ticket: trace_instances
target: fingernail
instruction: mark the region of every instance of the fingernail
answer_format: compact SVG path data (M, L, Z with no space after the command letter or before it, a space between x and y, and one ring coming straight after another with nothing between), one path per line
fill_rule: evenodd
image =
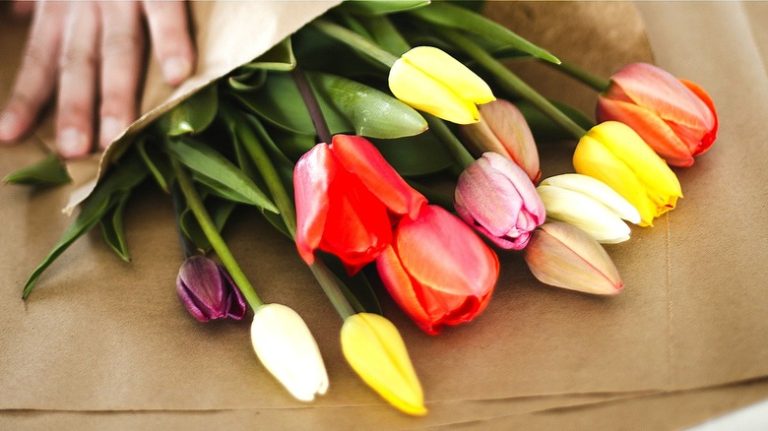
M191 65L189 61L182 57L170 57L163 62L163 71L166 81L174 85L178 84L189 76L191 69Z
M101 148L106 149L118 135L122 133L124 128L124 123L121 121L114 117L105 117L101 119L100 126L100 136L99 143Z
M88 145L87 138L84 133L75 128L68 128L59 133L58 142L59 152L63 157L68 158L78 157L83 155L88 152Z
M11 111L5 111L0 114L0 141L9 141L17 138L17 128L18 116L15 112Z

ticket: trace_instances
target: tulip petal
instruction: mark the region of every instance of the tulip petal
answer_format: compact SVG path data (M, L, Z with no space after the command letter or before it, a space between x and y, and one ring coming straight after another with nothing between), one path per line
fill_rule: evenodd
M640 137L637 133L628 126L622 123L614 121L609 121L592 128L587 134L601 143L617 158L630 168L634 174L644 186L649 197L657 206L657 217L675 206L678 197L682 197L682 192L680 184L676 176L666 164Z
M618 243L628 240L630 236L630 229L616 214L596 200L578 192L548 185L541 185L537 189L546 208L548 217L569 223L583 230L599 242L606 243Z
M474 102L462 98L441 83L432 79L429 75L409 64L402 58L396 61L390 71L388 80L390 90L393 95L410 106L438 117L459 124L468 124L477 122L479 118L479 112Z
M688 167L694 164L694 160L689 145L681 139L673 128L656 114L649 110L633 103L614 100L601 96L598 100L597 117L598 121L614 120L624 123L637 132L648 145L652 147L655 152L673 166Z
M428 46L420 46L412 49L400 56L413 67L420 70L434 80L440 82L446 87L451 89L462 99L470 101L475 104L484 104L496 99L487 83L463 64L445 52L437 48Z
M383 203L372 194L357 178L343 170L339 170L330 189L327 196L328 207L325 225L319 248L338 256L344 263L350 273L354 273L365 265L373 261L384 248L391 242L392 232L391 224L386 208Z
M703 88L692 82L684 79L680 79L680 82L695 94L699 99L703 101L710 111L714 119L714 125L703 137L700 144L693 153L694 156L702 154L709 150L716 139L719 123L717 112L713 101L709 95Z
M328 388L328 376L317 343L303 320L292 308L279 304L268 304L260 307L254 311L254 318L251 327L251 338L254 350L263 365L296 399L306 402L313 401L316 394L324 395Z
M372 192L391 211L399 215L408 214L411 218L415 218L421 208L426 202L425 198L406 183L390 164L386 161L378 150L366 139L358 136L342 135L334 135L331 150L345 170L351 173L361 181L366 188Z
M198 321L205 322L214 319L225 317L230 306L228 302L230 290L234 288L234 284L227 286L221 275L221 271L218 264L204 256L191 256L184 262L177 276L177 293L187 309Z
M429 205L424 207L417 220L403 219L398 225L395 235L395 247L403 265L414 280L427 288L459 296L472 296L482 297L492 290L498 277L499 269L498 257L474 233L466 224L440 207Z
M573 163L575 170L579 173L596 178L609 186L623 197L637 209L641 218L640 226L652 226L653 220L656 215L656 205L648 196L644 186L630 168L619 159L600 142L586 134L579 142L573 156Z
M312 264L314 260L314 251L320 244L329 209L328 202L328 193L337 169L335 160L327 144L321 143L316 145L299 159L294 169L294 184L297 219L296 244L300 255L307 264Z
M343 354L352 368L365 382L388 402L403 412L412 415L423 415L427 413L424 403L422 388L409 357L405 344L395 326L388 320L381 316L368 313L358 313L346 318L341 330L341 342Z
M500 154L506 154L519 166L524 170L532 182L536 182L540 176L539 156L533 135L522 113L511 103L505 100L499 99L479 107L482 123L486 123L495 138L503 147L505 151L499 151L492 148L487 148L488 151L494 151Z
M634 63L626 66L610 78L635 103L653 110L664 120L671 121L689 128L704 131L711 130L714 126L714 118L705 103L694 94L690 90L671 74L655 66L644 63Z
M542 185L554 186L563 189L569 190L583 194L599 202L607 207L621 218L635 224L640 223L640 216L638 212L629 202L603 182L590 176L578 174L562 174L555 176L546 178L540 183Z
M544 284L600 295L615 295L623 289L623 283L615 266L603 248L587 234L574 226L559 222L548 222L535 231L530 244L525 250L524 258L535 277Z
M507 158L495 153L485 153L482 158L487 159L491 167L500 172L503 172L514 185L524 203L526 210L532 215L537 224L543 223L545 218L545 211L544 206L541 201L536 192L535 187L524 171L517 165Z

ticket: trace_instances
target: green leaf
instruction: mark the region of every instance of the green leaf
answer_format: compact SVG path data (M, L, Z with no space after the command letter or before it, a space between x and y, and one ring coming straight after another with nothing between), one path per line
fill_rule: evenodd
M235 98L242 102L248 109L269 123L285 131L310 136L315 136L315 130L310 115L296 86L290 75L286 74L270 73L264 86L256 94L234 93ZM319 103L327 123L332 133L343 133L352 131L353 127L337 112L328 105L323 98L319 98Z
M285 71L289 71L294 69L296 65L296 59L293 52L291 38L289 37L282 41L253 61L242 66L243 69L260 70Z
M94 191L83 203L80 212L74 221L65 231L49 253L35 269L26 282L24 288L22 297L26 299L35 287L36 282L42 273L76 240L95 226L111 208L119 203L119 196L126 194L144 180L147 175L147 171L141 161L136 157L127 157L120 161L97 186Z
M50 186L64 184L71 181L65 166L56 154L51 153L39 162L20 169L9 174L2 181L11 184L19 184L39 186Z
M142 160L150 173L160 188L167 193L170 193L170 185L173 180L172 170L166 158L167 156L160 149L158 145L150 145L149 150L146 146L147 137L140 138L136 146L138 152Z
M273 138L274 141L285 155L294 162L298 160L301 156L312 148L316 143L315 136L295 134L276 129L270 129L270 134Z
M411 10L424 7L430 4L430 0L366 0L362 1L347 1L338 7L339 10L355 14L376 16L377 15L383 15Z
M573 136L547 116L540 111L527 101L516 101L515 104L524 116L536 140L545 141L567 140L573 138ZM591 129L595 123L580 111L566 104L556 101L550 100L554 105L579 125L586 130Z
M308 77L314 88L325 100L329 104L344 116L353 127L355 134L372 138L392 139L422 134L428 127L426 121L417 111L392 96L366 85L335 75L320 73L309 73Z
M130 255L125 238L124 223L124 211L127 203L130 197L130 191L116 196L115 199L117 203L114 206L102 219L100 224L103 238L107 244L120 258L126 262L130 262Z
M277 209L266 194L260 189L237 167L210 146L190 139L168 139L167 147L172 156L196 174L196 179L205 181L204 184L234 200L252 205L277 213Z
M453 162L443 146L431 132L416 136L392 140L381 140L371 139L388 162L403 176L418 176L429 175L449 168Z
M559 59L544 49L532 43L496 22L470 10L449 3L437 2L427 7L408 12L424 21L437 25L456 29L476 35L490 41L506 44L518 50L529 54L533 56L557 64L561 63Z
M233 90L245 92L255 91L262 87L266 81L267 73L265 70L250 70L242 71L239 69L227 78L227 82Z
M352 77L375 76L387 73L387 68L379 62L375 62L323 33L312 26L306 26L292 36L296 57L304 70L323 71L331 73L337 72L340 66L339 59L343 59L343 67L344 75Z
M411 49L410 45L392 23L387 16L371 16L363 19L363 22L373 41L392 54L398 57Z
M179 136L187 134L198 134L207 128L215 118L218 107L218 98L216 84L205 87L200 90L189 98L158 119L155 123L163 135L174 136Z

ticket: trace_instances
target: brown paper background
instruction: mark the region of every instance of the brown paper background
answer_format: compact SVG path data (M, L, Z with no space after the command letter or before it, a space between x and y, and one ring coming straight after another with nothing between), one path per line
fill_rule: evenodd
M423 383L433 415L426 419L408 420L385 407L348 369L337 346L340 323L289 245L253 212L242 212L227 233L235 252L266 300L290 304L304 316L320 344L331 378L331 393L309 408L295 403L259 365L249 346L247 322L200 326L186 316L174 295L173 282L180 260L167 199L151 190L133 202L126 221L134 262L126 266L113 257L95 233L81 240L50 269L27 304L18 299L24 278L52 244L68 221L57 213L67 200L68 189L35 191L3 185L0 194L0 408L15 410L2 415L1 428L77 428L92 423L94 429L194 428L198 422L239 429L262 423L344 428L370 423L400 429L469 421L464 427L545 429L565 426L605 428L628 421L660 428L680 427L767 396L768 388L762 383L637 398L648 391L700 388L768 375L768 300L764 290L767 230L765 174L768 88L765 65L765 30L755 24L768 15L765 4L717 3L652 3L639 5L658 63L673 73L695 80L710 91L720 111L721 129L717 145L690 170L678 172L686 194L678 209L649 229L635 229L631 242L608 248L623 276L627 287L619 297L606 300L544 287L534 282L517 256L504 256L504 272L493 303L476 322L433 339L420 333L388 302L386 313L401 329ZM571 3L494 4L490 7L512 11L518 32L578 63L604 73L625 62L648 58L641 25L629 4ZM0 68L0 100L7 94L23 31L3 20L0 55L9 62ZM0 176L37 159L43 154L33 143L1 150ZM521 72L530 78L549 80L542 89L566 85L553 93L589 108L593 103L578 94L575 83L554 84L545 68L531 66ZM546 175L563 170L563 159L547 144L544 154ZM612 400L609 404L550 412L552 408ZM97 413L103 410L145 410L141 413ZM46 413L37 410L79 410L83 413ZM208 412L150 412L146 411L200 409Z

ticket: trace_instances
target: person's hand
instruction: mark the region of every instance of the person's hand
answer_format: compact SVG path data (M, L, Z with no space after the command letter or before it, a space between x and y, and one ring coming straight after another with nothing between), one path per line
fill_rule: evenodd
M34 8L34 16L22 63L9 100L0 116L0 143L16 141L33 127L39 113L56 89L56 142L59 153L66 158L78 157L88 154L97 142L103 149L137 116L138 83L143 72L144 38L142 11L147 21L154 54L160 63L166 82L176 86L191 74L196 57L190 35L185 2L120 1L76 2L39 1ZM24 6L15 6L14 10L23 12Z

